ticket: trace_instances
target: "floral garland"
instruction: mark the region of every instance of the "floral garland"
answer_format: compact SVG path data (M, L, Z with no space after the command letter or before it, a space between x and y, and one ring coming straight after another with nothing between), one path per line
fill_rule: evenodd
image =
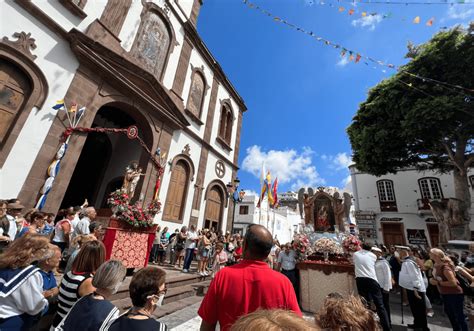
M343 240L342 244L344 248L345 252L355 252L360 250L361 246L361 242L357 236L353 235L349 235Z
M320 238L315 242L314 247L314 251L318 253L325 253L337 255L339 254L343 254L343 250L341 246L334 240L327 238Z
M153 225L154 216L161 210L161 203L157 199L151 202L146 209L143 209L138 202L132 205L128 203L129 196L120 189L111 193L107 201L110 208L111 208L117 219L125 222L135 227L149 227Z

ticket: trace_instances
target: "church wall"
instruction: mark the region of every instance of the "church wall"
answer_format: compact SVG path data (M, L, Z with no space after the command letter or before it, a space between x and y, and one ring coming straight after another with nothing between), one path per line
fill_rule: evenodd
M0 197L9 198L17 196L26 178L41 147L57 111L51 108L56 102L64 96L74 76L78 63L69 48L69 43L52 33L22 8L12 1L6 2L2 1L0 5L1 19L0 37L6 36L11 40L16 40L11 36L16 32L30 32L38 47L31 52L38 57L33 61L43 72L48 82L49 92L42 109L32 109L0 172L1 183L0 188Z
M194 192L194 188L196 173L194 173L194 179L188 182L188 189L185 201L185 207L182 224L163 220L163 216L172 170L169 163L178 155L181 154L185 146L189 144L190 157L193 163L195 171L197 171L200 154L200 144L181 130L176 130L173 135L169 151L167 158L168 162L166 165L162 181L162 185L160 189L159 197L162 204L162 211L158 214L157 221L163 226L168 226L170 230L174 231L174 229L179 228L179 229L184 225L188 225L190 220L192 204L192 199Z

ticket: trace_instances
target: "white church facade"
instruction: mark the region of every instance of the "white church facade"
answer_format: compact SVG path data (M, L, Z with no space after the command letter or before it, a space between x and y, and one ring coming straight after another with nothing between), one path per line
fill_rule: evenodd
M26 208L34 207L48 175L48 169L62 143L61 138L67 128L66 113L51 108L62 98L69 109L73 104L86 109L78 125L86 129L104 127L118 131L136 126L143 145L123 134L85 132L72 134L43 208L46 212L56 212L61 208L81 204L85 198L98 210L99 216L107 217L110 212L106 202L108 194L121 186L125 169L134 160L143 170L144 175L139 181L132 201L139 200L146 204L153 200L157 172L149 156L159 149L167 158L158 195L163 209L158 216L159 223L172 229L191 224L201 227L214 227L223 231L230 230L229 200L226 185L236 177L241 132L245 103L197 33L196 26L202 0L103 0L15 1L0 2L0 154L0 199L19 198Z

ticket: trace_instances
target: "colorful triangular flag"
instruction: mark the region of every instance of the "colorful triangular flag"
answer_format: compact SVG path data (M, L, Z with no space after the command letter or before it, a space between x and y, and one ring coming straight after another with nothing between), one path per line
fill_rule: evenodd
M362 17L366 17L367 15L367 13L366 12L362 12L361 15Z
M339 12L342 12L346 9L344 7L339 7Z
M348 11L349 15L353 15L354 11L355 13L354 9L351 9Z
M429 19L426 24L426 26L432 26L434 22L434 17L430 19Z
M415 19L413 21L414 24L419 24L420 22L420 16L419 16L415 17Z
M358 63L360 61L361 57L361 55L359 54L356 55L355 63Z
M56 100L56 105L52 107L53 109L57 110L64 107L64 100L58 100L57 102Z

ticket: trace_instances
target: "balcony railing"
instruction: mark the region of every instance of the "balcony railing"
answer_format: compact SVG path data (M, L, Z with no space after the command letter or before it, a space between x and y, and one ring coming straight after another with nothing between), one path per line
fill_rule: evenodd
M381 211L385 211L396 212L398 211L396 203L396 201L380 201L380 207Z
M418 210L420 211L425 210L430 210L430 208L429 203L432 201L437 201L446 202L449 200L447 199L433 199L423 198L421 199L417 199Z

